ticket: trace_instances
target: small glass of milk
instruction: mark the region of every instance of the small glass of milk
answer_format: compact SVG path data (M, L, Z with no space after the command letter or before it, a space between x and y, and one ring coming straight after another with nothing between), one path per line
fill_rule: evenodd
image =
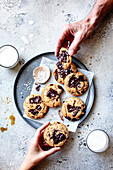
M0 66L7 68L12 68L16 66L19 60L19 54L17 50L14 46L10 45L5 45L1 47L0 48Z
M109 138L106 132L102 130L98 129L95 130L92 131L92 133L91 131L87 137L86 143L87 143L88 148L92 151L97 153L102 152L103 152L108 148L109 144Z

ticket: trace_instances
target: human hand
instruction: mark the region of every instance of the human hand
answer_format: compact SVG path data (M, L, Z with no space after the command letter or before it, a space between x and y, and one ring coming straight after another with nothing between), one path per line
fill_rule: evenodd
M94 30L95 26L94 26L93 22L90 22L90 19L83 19L85 20L81 20L81 21L70 24L66 24L61 32L61 33L58 39L56 50L56 56L57 56L59 51L61 47L64 47L68 49L69 55L73 56L80 48L79 47L80 43L84 40L89 36L91 35Z
M37 130L34 136L31 140L30 145L28 151L28 152L25 159L20 167L20 169L18 170L29 170L31 169L38 164L44 159L54 153L60 150L60 147L58 147L52 148L47 151L42 150L42 148L40 146L40 139L42 138L43 130L46 129L44 128L48 126L50 122L49 122L45 124L38 129Z

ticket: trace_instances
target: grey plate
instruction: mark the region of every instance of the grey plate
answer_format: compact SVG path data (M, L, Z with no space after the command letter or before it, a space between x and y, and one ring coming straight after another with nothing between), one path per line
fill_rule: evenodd
M41 59L43 56L49 58L49 59L53 59L57 61L56 56L55 58L54 52L46 52L48 53L43 53L31 59L23 65L23 66L18 73L16 79L15 78L14 89L14 99L16 107L19 113L26 122L30 125L35 128L39 128L41 125L41 124L32 120L24 118L23 116L24 112L23 107L23 103L26 98L26 97L30 95L30 89L32 89L33 81L34 83L33 74L33 70L40 65ZM79 122L79 124L82 123L85 118L86 118L90 111L93 104L94 98L94 85L92 81L92 83L87 100L85 104L86 104L86 113L81 119ZM74 57L73 56L73 61L78 68L81 68L85 70L88 70L84 64L79 61L79 60ZM28 83L29 81L29 85Z

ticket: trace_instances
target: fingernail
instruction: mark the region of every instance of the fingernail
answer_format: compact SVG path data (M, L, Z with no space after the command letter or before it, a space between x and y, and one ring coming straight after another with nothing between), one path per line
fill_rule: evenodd
M70 56L71 55L72 57L73 53L73 50L69 50L68 52Z

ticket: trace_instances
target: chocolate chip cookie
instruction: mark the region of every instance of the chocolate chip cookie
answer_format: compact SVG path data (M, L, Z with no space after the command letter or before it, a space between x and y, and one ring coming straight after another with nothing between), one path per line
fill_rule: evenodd
M42 100L42 97L41 96L36 94L31 94L33 95L28 96L25 100L23 104L23 107L25 112L30 118L34 119L41 118L45 116L48 110L48 108Z
M68 50L66 48L62 47L59 52L57 56L57 59L61 62L63 63L64 67L64 69L67 69L72 62L72 57L68 54Z
M60 95L63 91L63 88L59 85L55 84L48 84L50 85L46 85L44 88L42 92L42 99L47 106L52 107L57 107L61 105Z
M61 147L66 142L69 137L69 132L67 128L63 123L57 122L53 122L49 124L45 129L43 135L45 142L51 146L52 147L59 147L57 146Z
M83 73L78 72L76 73L72 73L68 75L67 76L65 79L64 84L65 88L67 91L68 92L75 96L79 96L85 93L88 88L88 81L86 77Z
M75 65L73 64L75 63L71 63L67 69L64 69L64 64L60 63L62 62L57 62L57 63L54 68L53 71L53 75L56 81L62 84L64 84L64 80L68 74L72 73L76 73L77 71L77 69Z
M62 113L64 117L71 121L77 121L81 118L82 118L86 111L86 108L84 102L80 99L76 97L71 97L69 98L63 103L62 108Z

